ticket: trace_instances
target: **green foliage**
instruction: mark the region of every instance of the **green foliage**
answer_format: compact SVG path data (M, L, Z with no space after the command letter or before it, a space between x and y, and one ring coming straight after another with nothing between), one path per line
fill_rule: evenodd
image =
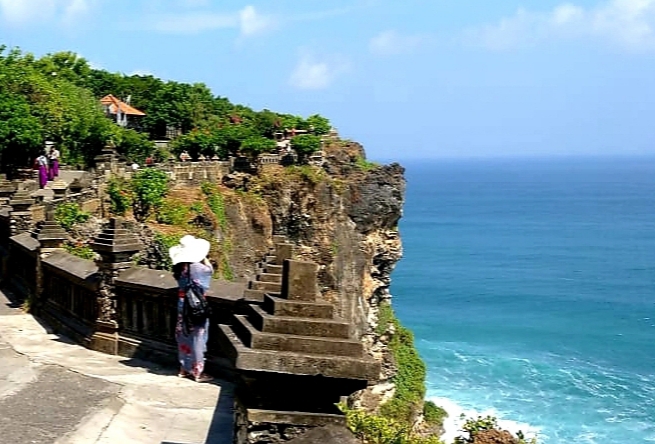
M90 214L81 210L79 205L76 203L71 202L58 205L55 211L55 219L64 229L68 230L76 224L85 222L90 218Z
M21 96L4 93L0 93L0 151L4 161L13 165L18 165L25 164L27 158L34 158L42 145L42 133L43 131L40 120L31 114L30 107L26 100Z
M129 160L140 164L144 164L146 158L152 154L155 149L154 142L150 141L147 135L136 131L132 129L127 129L117 128L116 147L117 151L125 156Z
M479 416L476 418L468 418L462 427L462 431L466 432L469 436L460 436L456 437L454 444L472 444L475 440L475 436L481 432L492 430L498 430L499 428L497 420L495 417L489 416L483 417ZM534 438L527 441L522 431L518 431L517 434L518 444L536 444L536 439Z
M323 135L329 133L331 126L330 122L328 119L317 114L314 115L310 116L306 119L306 121L313 133L317 135Z
M215 216L222 231L225 232L227 228L227 220L225 212L225 204L222 196L215 185L208 182L206 182L201 185L201 190L206 195L207 203L212 212Z
M95 256L95 252L88 246L83 244L65 244L64 249L70 254L77 257L88 260L93 260Z
M217 128L213 130L203 129L205 130L194 130L175 139L171 145L171 150L178 155L186 150L193 159L197 159L200 154L210 158L216 155L222 159L227 158L227 150L228 138L224 129Z
M307 157L319 150L321 147L321 137L309 134L303 134L294 137L291 141L291 148L295 150L298 156L298 162L303 163Z
M380 166L379 165L378 163L368 161L362 157L358 156L355 160L355 164L357 168L363 171L369 171Z
M242 142L240 150L243 154L252 160L256 159L258 155L263 153L270 152L276 149L277 146L275 141L262 136L255 135L249 137Z
M170 128L181 135L172 144L174 152L188 151L194 159L200 154L223 158L238 153L241 148L246 155L254 156L274 147L270 141L275 132L285 129L307 130L314 134L299 136L295 142L295 148L302 160L319 148L316 137L329 131L329 120L317 114L304 119L299 116L278 113L268 110L255 111L249 107L232 103L224 97L214 96L209 88L201 83L190 84L172 81L164 81L153 76L125 75L92 68L86 60L71 52L48 54L40 58L16 49L8 51L0 45L0 151L5 151L2 160L4 165L27 166L45 139L57 142L64 162L81 166L91 164L101 148L111 139L115 142L118 150L132 161L140 163L155 150L146 133L152 138L165 137ZM129 120L139 131L123 129L107 118L97 99L110 94L122 100L130 99L130 104L146 114L143 118ZM159 161L166 160L168 153L155 153Z
M444 420L448 415L447 411L441 407L436 405L433 401L427 401L424 403L423 410L424 420L429 424L442 425Z
M169 187L168 175L164 172L156 169L149 168L149 169L138 170L131 181L131 188L133 195L133 211L135 218L139 221L143 222L151 215L153 211L157 212L161 206L168 191Z
M389 344L389 348L395 361L398 371L393 380L396 390L392 399L381 407L381 414L400 422L412 422L418 412L422 411L425 393L425 386L426 368L414 345L414 340L412 332L401 325L390 306L388 308L389 312L385 316L392 318L386 322L393 324L394 331Z
M112 178L108 183L107 190L107 194L109 198L109 202L110 206L109 210L113 215L124 216L127 210L132 205L132 195L130 186L128 182L121 178Z
M315 185L319 183L324 180L327 176L324 169L309 165L292 165L286 169L287 174L291 176L297 176L303 180L310 182Z
M186 226L190 217L190 208L179 202L170 200L165 200L157 213L157 220L159 223L179 226Z
M378 323L376 327L376 334L381 335L387 332L388 327L393 323L395 319L395 315L392 308L390 303L386 301L382 301L379 306L378 319Z
M411 433L411 425L400 423L386 417L370 414L360 410L349 409L342 405L338 407L345 413L348 428L361 440L366 444L442 444L438 437L434 436L423 437L421 436L416 436Z

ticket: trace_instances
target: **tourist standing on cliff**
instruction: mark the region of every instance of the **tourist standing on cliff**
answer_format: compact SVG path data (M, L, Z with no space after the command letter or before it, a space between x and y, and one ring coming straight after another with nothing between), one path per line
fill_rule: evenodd
M208 337L209 319L205 319L196 325L191 325L185 314L185 298L187 290L192 282L202 288L203 296L209 290L213 269L207 257L210 247L210 242L187 235L181 239L179 244L170 248L169 252L173 265L173 274L178 283L178 312L175 332L178 348L178 356L181 367L178 376L183 377L191 376L197 382L205 382L213 380L211 376L204 374L205 357L206 347Z
M60 152L55 147L51 147L51 148L48 154L49 163L49 167L48 176L49 180L54 180L59 174L59 164Z
M43 149L40 154L37 158L35 163L39 173L39 185L42 190L46 186L48 179L48 158L46 157L46 153Z

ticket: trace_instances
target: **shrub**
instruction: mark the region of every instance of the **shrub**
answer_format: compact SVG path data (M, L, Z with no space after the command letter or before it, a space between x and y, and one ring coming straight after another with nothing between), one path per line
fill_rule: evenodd
M95 256L95 252L88 246L83 244L65 244L64 249L69 253L77 257L88 260L93 260Z
M189 220L190 214L190 209L182 203L175 201L164 201L157 214L157 220L159 223L179 226L185 226Z
M395 361L398 371L393 380L396 390L392 399L383 405L380 410L382 415L400 422L409 423L413 422L417 414L423 410L423 405L426 388L425 389L426 367L414 345L414 338L411 331L402 326L390 306L383 309L383 315L389 318L388 322L394 325L394 333L389 343L389 348ZM390 311L385 314L384 310Z
M391 419L381 416L367 413L363 411L350 409L340 404L339 407L345 414L348 428L352 431L355 436L367 444L443 444L437 436L414 436L411 431L411 425L399 423Z
M132 200L131 191L128 183L123 178L113 178L108 183L107 190L107 194L109 198L110 210L111 213L119 216L124 216L127 210L132 205Z
M159 170L150 168L137 171L130 184L133 195L133 212L136 219L141 222L145 221L153 211L158 211L161 206L168 191L169 184L167 174Z
M117 151L125 156L131 161L143 164L148 156L152 154L155 149L155 145L154 142L150 141L147 135L136 131L132 129L120 129L116 146Z
M276 149L277 146L275 141L262 136L251 136L244 140L241 145L240 151L251 160L256 159L258 155L263 153L270 152Z
M206 182L201 185L201 190L206 197L208 206L217 219L218 224L223 232L227 230L227 220L225 212L225 206L223 197L216 186L208 182Z
M374 162L371 162L360 156L358 156L355 160L355 166L362 171L369 171L379 166L380 165Z
M379 306L378 319L378 323L376 329L376 334L380 335L384 334L387 330L389 326L393 321L395 317L393 310L390 303L386 301L382 301Z
M303 163L306 159L309 156L321 148L321 137L309 134L303 134L294 137L291 141L291 146L296 152L298 156L298 162Z
M55 219L64 229L69 230L73 225L87 221L90 217L89 213L82 211L77 203L69 202L71 203L64 203L58 206L55 211Z
M431 401L426 401L423 407L423 411L424 419L427 423L437 425L442 425L444 420L448 415L445 409L437 405Z

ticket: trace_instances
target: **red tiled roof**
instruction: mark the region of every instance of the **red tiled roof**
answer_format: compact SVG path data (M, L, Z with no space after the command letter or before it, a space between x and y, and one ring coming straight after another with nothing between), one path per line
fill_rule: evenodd
M99 100L102 105L109 106L109 110L110 114L116 114L119 109L123 113L129 115L141 116L145 116L145 113L121 101L111 94L109 94Z

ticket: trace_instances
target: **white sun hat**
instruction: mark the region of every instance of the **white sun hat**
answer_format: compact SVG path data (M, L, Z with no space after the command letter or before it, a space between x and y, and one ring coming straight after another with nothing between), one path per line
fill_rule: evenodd
M189 235L186 235L180 239L179 244L174 246L169 249L169 254L172 261L173 265L184 262L193 263L200 262L208 255L210 248L210 243L206 240Z

